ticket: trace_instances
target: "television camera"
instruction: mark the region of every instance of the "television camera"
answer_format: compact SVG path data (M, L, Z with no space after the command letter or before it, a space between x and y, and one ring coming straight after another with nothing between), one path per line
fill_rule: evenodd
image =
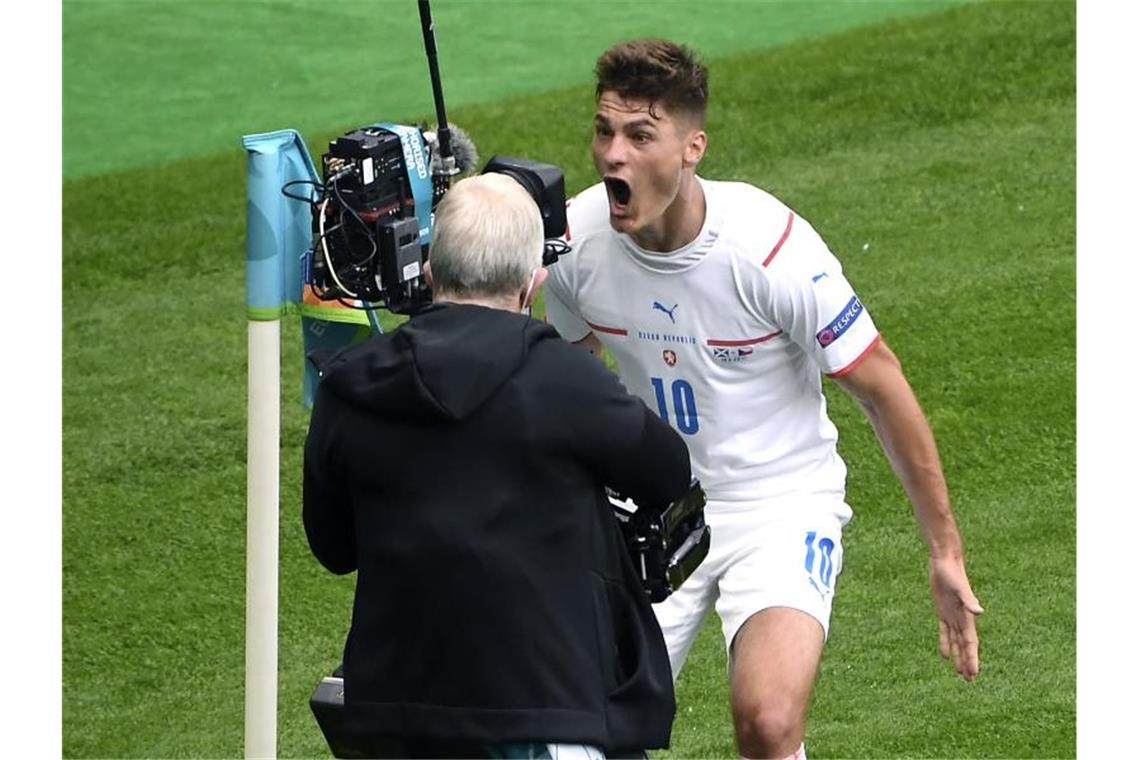
M305 257L305 282L319 300L337 300L357 308L379 308L402 314L414 314L431 302L431 292L423 273L432 236L433 212L449 188L452 177L473 168L445 160L440 134L425 129L391 124L378 124L353 130L333 140L321 160L323 182L312 204L314 244ZM559 240L566 228L564 179L559 167L522 158L495 155L481 171L510 175L531 195L542 213L546 239L542 264L550 265L569 248ZM469 160L476 158L472 147L463 154Z

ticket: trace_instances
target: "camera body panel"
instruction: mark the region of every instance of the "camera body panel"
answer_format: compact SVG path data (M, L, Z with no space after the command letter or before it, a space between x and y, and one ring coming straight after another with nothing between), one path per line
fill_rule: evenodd
M388 123L380 123L350 131L330 142L328 152L321 156L323 186L320 199L312 205L313 247L306 256L305 280L321 300L355 300L400 313L412 313L431 301L423 271L431 238L434 196L428 143L420 129Z

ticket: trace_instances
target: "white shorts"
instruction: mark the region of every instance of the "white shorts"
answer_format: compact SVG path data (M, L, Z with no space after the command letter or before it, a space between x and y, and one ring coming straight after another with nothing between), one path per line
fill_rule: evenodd
M604 753L601 749L591 745L558 743L526 742L512 743L488 746L487 750L490 757L496 760L607 760Z
M843 568L842 531L852 512L843 501L814 499L802 502L767 502L748 506L709 501L705 514L711 533L710 551L698 569L666 600L653 606L668 648L674 680L678 675L705 617L713 603L721 620L726 649L731 656L731 645L738 631L753 614L771 607L788 607L803 611L819 621L826 640L837 577Z

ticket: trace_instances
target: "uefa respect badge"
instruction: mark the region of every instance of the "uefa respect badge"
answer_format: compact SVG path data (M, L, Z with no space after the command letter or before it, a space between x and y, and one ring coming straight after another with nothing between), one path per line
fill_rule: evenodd
M839 338L853 324L863 311L863 306L857 296L853 296L840 313L831 323L817 333L816 338L820 346L825 348Z

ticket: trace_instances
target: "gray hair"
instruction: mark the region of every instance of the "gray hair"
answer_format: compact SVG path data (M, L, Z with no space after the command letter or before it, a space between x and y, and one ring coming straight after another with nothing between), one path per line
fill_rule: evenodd
M541 267L544 240L542 219L537 204L515 180L503 174L492 173L463 179L452 187L436 209L434 233L429 255L434 290L459 296L499 296L511 294L525 287L533 271Z

